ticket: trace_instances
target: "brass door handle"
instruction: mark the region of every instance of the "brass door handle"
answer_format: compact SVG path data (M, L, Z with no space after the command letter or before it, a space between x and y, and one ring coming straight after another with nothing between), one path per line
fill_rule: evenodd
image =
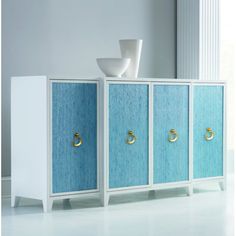
M168 141L174 143L172 142L176 142L178 139L178 134L176 130L175 129L171 129L168 133Z
M215 135L215 134L212 129L213 128L206 128L205 140L208 141L214 140L213 139Z
M137 138L135 137L137 136L135 136L133 131L128 131L128 136L126 142L126 143L130 145L135 143Z
M73 140L72 144L74 147L78 147L82 145L83 143L83 141L79 133L77 131L74 135L74 142Z

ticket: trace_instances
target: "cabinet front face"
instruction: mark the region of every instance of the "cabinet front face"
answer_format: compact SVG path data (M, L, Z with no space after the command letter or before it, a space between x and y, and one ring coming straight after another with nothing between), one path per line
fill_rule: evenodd
M223 176L223 108L223 86L194 86L194 97L193 128L193 142L194 178L202 178L219 176Z
M97 189L97 83L70 83L52 82L52 100L51 104L52 116L52 166L52 193L57 193Z
M110 84L109 87L109 188L116 188L133 186L146 185L148 184L148 174L149 176L148 167L149 163L148 158L148 151L149 147L148 140L148 134L149 104L148 99L149 89L148 85L142 84Z
M154 165L154 184L182 181L185 181L189 179L189 103L189 89L187 85L176 86L174 85L154 85L154 115L153 124L154 128L153 131Z

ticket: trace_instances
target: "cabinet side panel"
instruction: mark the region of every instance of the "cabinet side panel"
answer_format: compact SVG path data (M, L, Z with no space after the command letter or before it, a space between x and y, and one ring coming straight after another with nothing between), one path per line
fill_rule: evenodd
M12 195L40 199L45 197L47 193L47 77L14 77L11 81L11 127L12 173L11 172L12 180Z
M193 128L194 128L193 133L194 140L193 141L193 147L194 169L194 178L202 178L219 176L223 176L223 86L194 86L194 110L193 117L194 121ZM215 134L214 138L210 141L205 141L206 128L211 128Z
M52 189L53 193L69 192L83 190L91 190L97 188L97 85L92 83L59 83L53 82L52 85L52 157L52 172L53 182ZM74 134L78 132L82 140L82 144L76 148L72 144L73 142L78 143L80 139L74 139Z
M188 86L169 86L165 85L161 86L157 85L154 88L154 132L153 130L154 138L154 183L165 183L170 182L185 181L189 179L189 125L188 121L189 117L188 115L189 103L189 91ZM168 134L171 129L175 129L178 135L176 142L168 142Z
M122 84L123 85L113 84L109 86L109 187L113 188L135 186L148 184L148 109L149 105L148 98L148 85ZM128 131L133 131L137 138L135 143L130 145L125 142L128 136Z

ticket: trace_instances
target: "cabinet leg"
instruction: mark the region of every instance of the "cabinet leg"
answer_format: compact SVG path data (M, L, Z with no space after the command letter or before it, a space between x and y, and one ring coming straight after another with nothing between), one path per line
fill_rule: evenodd
M224 191L226 186L225 185L225 181L221 181L220 183L219 181L219 186L222 192L223 191Z
M11 207L15 207L19 206L20 199L21 198L14 195L12 195L11 198Z
M193 186L191 184L188 188L187 186L187 194L188 196L192 196L193 194Z
M43 211L46 213L51 211L52 209L53 204L53 200L49 199L44 200L42 201L43 203Z
M101 203L103 207L104 207L108 206L109 202L109 195L107 194L103 194L105 195L102 195L101 199Z

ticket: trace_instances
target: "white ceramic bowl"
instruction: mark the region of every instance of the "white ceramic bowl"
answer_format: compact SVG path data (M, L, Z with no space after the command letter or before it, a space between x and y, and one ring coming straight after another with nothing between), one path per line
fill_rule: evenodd
M121 77L121 75L125 73L126 69L127 70L130 63L130 58L97 58L96 60L99 67L102 71L107 77Z

